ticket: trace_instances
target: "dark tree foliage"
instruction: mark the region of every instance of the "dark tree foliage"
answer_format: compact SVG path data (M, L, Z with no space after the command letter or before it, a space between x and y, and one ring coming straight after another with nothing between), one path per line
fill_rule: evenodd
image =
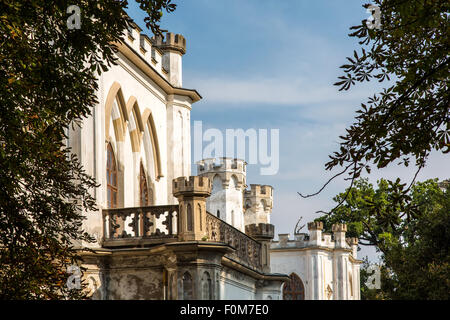
M365 297L389 299L448 299L450 290L450 256L448 251L450 218L450 204L449 189L442 191L433 180L414 185L417 174L425 165L432 151L450 153L450 124L449 77L450 28L449 17L450 1L443 0L374 0L372 4L364 4L364 9L374 5L379 8L381 26L376 27L365 20L359 25L352 27L349 36L359 39L360 50L347 58L348 63L341 67L345 73L335 85L342 90L349 90L358 82L375 80L386 83L387 87L383 91L368 98L358 111L354 122L341 137L340 149L332 155L324 168L331 170L338 167L343 169L328 181L319 192L333 179L345 173L351 182L349 189L334 198L336 206L321 219L330 230L332 222L346 222L349 226L348 235L358 237L362 245L375 245L382 254L382 291L362 290ZM408 166L411 161L415 167L415 177L409 184L380 180L376 191L366 180L358 180L365 171L370 175L371 165L381 169L391 164Z
M363 20L360 25L351 27L350 36L358 39L362 49L347 58L348 62L341 67L344 73L335 84L342 90L350 90L355 84L373 80L386 83L386 88L368 99L357 112L354 122L341 137L340 147L325 165L326 170L341 168L317 193L301 197L308 197L319 193L336 177L347 174L346 179L352 182L345 192L335 197L336 206L322 218L328 230L333 222L347 222L349 227L348 236L359 237L361 245L375 245L382 254L382 290L378 292L362 288L364 298L391 299L448 299L450 290L450 256L448 251L450 219L450 204L449 189L442 191L433 180L414 185L418 172L424 167L431 152L450 153L450 108L449 91L450 29L449 16L450 2L446 0L374 0L372 4L362 5L377 15L373 5L379 8L381 26ZM411 162L415 167L415 175L410 184L381 180L376 190L365 180L358 179L366 172L370 175L371 167L383 168L391 164L408 166Z
M436 179L415 183L405 195L404 190L407 184L400 184L398 180L394 182L383 180L379 180L377 190L364 179L356 180L354 187L338 195L333 199L338 203L343 202L331 215L325 215L318 219L324 222L325 231L331 231L332 223L347 223L348 227L347 236L359 238L362 245L374 245L381 253L381 290L368 289L364 284L367 274L364 270L361 274L361 285L365 298L390 299L450 299L450 253L449 249L450 237L450 182L438 184Z
M357 38L362 49L347 58L348 63L341 67L345 73L335 85L342 90L349 90L358 82L374 81L385 82L388 87L368 99L358 111L354 123L346 130L346 134L340 137L341 141L339 150L333 153L325 166L327 171L339 167L343 170L331 179L346 173L352 182L365 172L370 173L371 167L383 168L392 163L408 166L412 160L418 172L426 163L428 157L433 150L444 153L450 152L450 106L449 93L450 27L449 18L450 2L446 0L374 0L373 4L380 8L381 27L370 29L364 19L360 25L351 27L352 32L348 35ZM370 4L364 4L363 8L368 8Z
M394 82L390 87L370 98L357 113L356 121L342 138L341 149L332 156L326 167L330 169L338 165L350 165L352 175L357 178L363 169L368 168L367 163L374 162L380 169L397 160L408 166L411 156L415 159L416 166L423 167L429 154L433 149L446 153L450 152L450 106L449 93L450 29L449 16L450 2L446 0L375 0L381 11L381 29L369 29L364 21L360 26L351 27L355 31L349 35L358 38L363 46L359 54L355 51L353 57L347 58L349 63L341 67L346 74L335 84L346 90L356 83L376 79L380 82L392 78Z
M81 290L69 290L66 285L68 265L80 263L76 248L83 241L89 242L93 239L82 229L83 211L95 209L95 201L90 193L96 182L84 172L78 160L64 144L69 125L78 125L83 118L89 116L92 108L98 103L96 95L98 74L105 71L114 63L115 42L120 41L130 21L124 10L128 5L127 1L109 0L85 1L39 0L22 1L0 0L0 299L46 299L79 298L85 296ZM170 13L176 8L169 0L137 0L141 8L148 13L147 26L155 33L160 33L159 24L163 9ZM69 5L77 5L81 12L81 29L68 29L67 20L70 15L66 12Z

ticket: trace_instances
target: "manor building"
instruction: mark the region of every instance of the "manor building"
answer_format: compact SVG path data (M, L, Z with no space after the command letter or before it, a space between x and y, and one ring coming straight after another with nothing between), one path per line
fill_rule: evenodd
M323 227L322 222L308 222L309 233L294 233L294 239L289 239L289 234L279 234L279 240L271 243L270 255L271 259L271 272L290 274L290 281L283 286L283 299L330 300L360 300L360 267L361 261L357 259L358 239L344 237L347 230L346 224L337 224L332 227L333 234L322 233Z
M205 159L197 163L197 174L202 177L208 177L213 185L211 196L206 200L206 209L212 214L258 240L264 248L263 253L269 252L269 256L263 258L268 260L266 270L274 273L289 275L289 280L284 283L281 289L281 299L292 300L360 300L360 262L357 258L358 238L345 238L347 228L345 224L337 224L332 227L333 234L322 233L323 227L322 222L308 222L309 233L301 233L297 229L294 235L295 239L289 240L289 234L278 234L279 241L273 241L274 233L274 226L269 222L273 204L273 188L268 185L250 184L250 190L246 189L246 163L242 160L227 158Z
M190 112L194 103L202 98L196 90L182 88L182 57L186 52L186 41L183 36L169 33L162 37L150 38L142 34L139 26L135 25L124 33L125 42L117 43L117 63L98 77L98 103L92 111L92 115L84 120L82 126L71 129L67 144L78 157L87 173L94 177L99 185L93 192L99 211L87 212L83 228L97 239L94 243L78 243L80 249L87 247L93 252L81 251L86 269L85 276L92 299L282 299L288 284L293 282L290 270L276 270L278 257L273 255L274 226L270 224L273 191L270 186L252 185L247 191L245 161L226 158L215 160L207 159L198 163L198 176L191 176ZM309 298L323 298L323 295L305 295ZM298 277L310 277L296 270ZM345 298L335 294L333 298Z

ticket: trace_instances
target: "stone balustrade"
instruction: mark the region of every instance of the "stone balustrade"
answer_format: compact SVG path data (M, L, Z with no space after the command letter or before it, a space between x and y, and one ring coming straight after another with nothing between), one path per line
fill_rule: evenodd
M153 206L125 208L107 209L103 209L104 235L103 247L128 246L161 243L173 241L177 240L178 221L179 205L164 205L162 206Z
M139 247L179 241L187 241L180 236L179 231L179 205L164 205L162 206L155 206L124 208L108 209L103 210L104 231L103 247L109 248L120 247ZM206 235L202 241L226 243L235 249L233 253L225 255L230 259L247 267L258 272L262 272L262 247L261 243L206 211Z
M261 257L262 247L261 243L255 240L222 220L207 212L206 219L207 235L208 241L219 242L227 244L236 249L232 254L225 255L225 256L258 272L262 272L262 264Z

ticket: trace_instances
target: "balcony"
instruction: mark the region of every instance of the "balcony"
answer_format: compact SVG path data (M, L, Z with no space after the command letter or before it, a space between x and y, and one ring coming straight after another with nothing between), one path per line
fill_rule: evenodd
M109 209L103 209L104 236L103 247L110 248L127 248L142 247L180 241L178 238L179 222L179 205L165 205L163 206L155 206ZM262 247L260 243L249 236L228 224L222 220L207 212L206 217L206 241L223 243L235 248L234 252L226 255L226 257L255 271L261 272L262 268Z
M103 246L108 248L119 247L135 247L153 245L177 241L177 239L179 205L164 205L161 206L133 207L129 208L103 209L104 237Z

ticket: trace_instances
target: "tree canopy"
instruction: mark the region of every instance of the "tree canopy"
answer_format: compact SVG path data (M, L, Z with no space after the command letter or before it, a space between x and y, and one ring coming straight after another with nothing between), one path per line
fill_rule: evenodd
M405 184L401 184L398 180L393 182L382 179L378 181L378 185L376 189L365 179L360 179L355 182L354 187L339 194L334 198L335 202L342 203L331 215L325 215L319 219L324 222L325 231L331 231L332 223L347 223L348 227L347 236L359 238L362 245L374 245L381 253L382 267L381 292L375 293L363 286L363 292L372 297L395 299L450 299L450 254L449 250L450 236L450 182L438 183L437 179L415 183L404 196ZM362 272L362 279L368 275Z
M333 155L326 166L331 168L337 165L350 165L351 174L357 178L363 169L369 169L368 163L373 162L378 168L382 168L395 161L408 165L411 157L415 158L415 164L422 168L432 149L446 153L450 152L450 121L449 78L450 26L448 13L450 8L450 3L445 0L375 0L374 3L379 6L381 15L381 28L371 30L364 21L361 25L353 27L350 36L360 39L361 51L347 58L349 63L341 66L345 73L335 85L340 86L340 90L348 90L357 82L363 82L375 79L381 82L392 79L394 83L362 104L354 124L347 130L347 134L343 136L340 150Z
M326 183L319 192L334 178L346 174L346 179L351 181L350 187L344 192L335 197L336 206L321 218L329 229L332 222L346 222L349 226L348 236L358 237L363 245L374 245L383 253L382 292L376 295L366 290L364 294L374 297L414 299L448 299L450 272L448 245L449 241L450 203L448 184L444 192L434 180L414 184L419 171L426 165L428 158L433 151L445 154L450 153L450 124L449 75L450 29L449 16L450 2L446 0L374 0L372 4L362 5L371 12L372 17L351 28L350 36L359 40L360 49L347 58L347 63L341 66L344 73L335 84L342 91L350 90L358 83L375 80L386 84L385 88L368 99L357 112L354 122L341 137L339 150L330 155L330 159L325 165L326 170L342 169ZM370 174L372 167L383 168L391 164L407 166L414 164L414 178L408 184L397 181L379 180L377 190L365 180L358 179L365 173Z
M95 210L95 201L90 192L97 182L85 173L78 160L65 145L66 133L70 125L80 124L82 119L90 115L91 110L97 103L98 75L116 62L114 43L121 40L131 21L124 10L128 5L127 1L108 0L88 1L39 0L27 1L1 0L0 5L0 272L0 297L6 299L44 299L75 298L83 296L82 290L71 290L66 286L67 274L66 269L69 264L76 264L79 258L75 247L83 241L93 241L92 237L82 230L83 212L87 210ZM170 0L137 0L141 9L147 13L146 24L155 33L161 33L159 25L163 10L170 13L176 9ZM69 28L67 23L69 18L68 7L74 4L80 9L80 28Z
M356 84L374 80L386 83L386 88L370 97L356 112L355 122L346 129L346 133L340 137L339 150L330 155L330 159L325 165L326 170L340 168L341 171L332 178L345 174L349 180L353 181L366 173L370 174L372 167L383 168L393 163L408 166L413 162L416 174L424 167L431 152L449 153L450 149L450 121L449 76L450 29L449 16L450 2L446 0L374 0L372 5L366 4L362 7L371 9L373 14L372 21L363 20L360 25L351 27L350 37L358 38L360 49L347 58L347 63L341 66L344 73L335 84L342 90L351 90Z

